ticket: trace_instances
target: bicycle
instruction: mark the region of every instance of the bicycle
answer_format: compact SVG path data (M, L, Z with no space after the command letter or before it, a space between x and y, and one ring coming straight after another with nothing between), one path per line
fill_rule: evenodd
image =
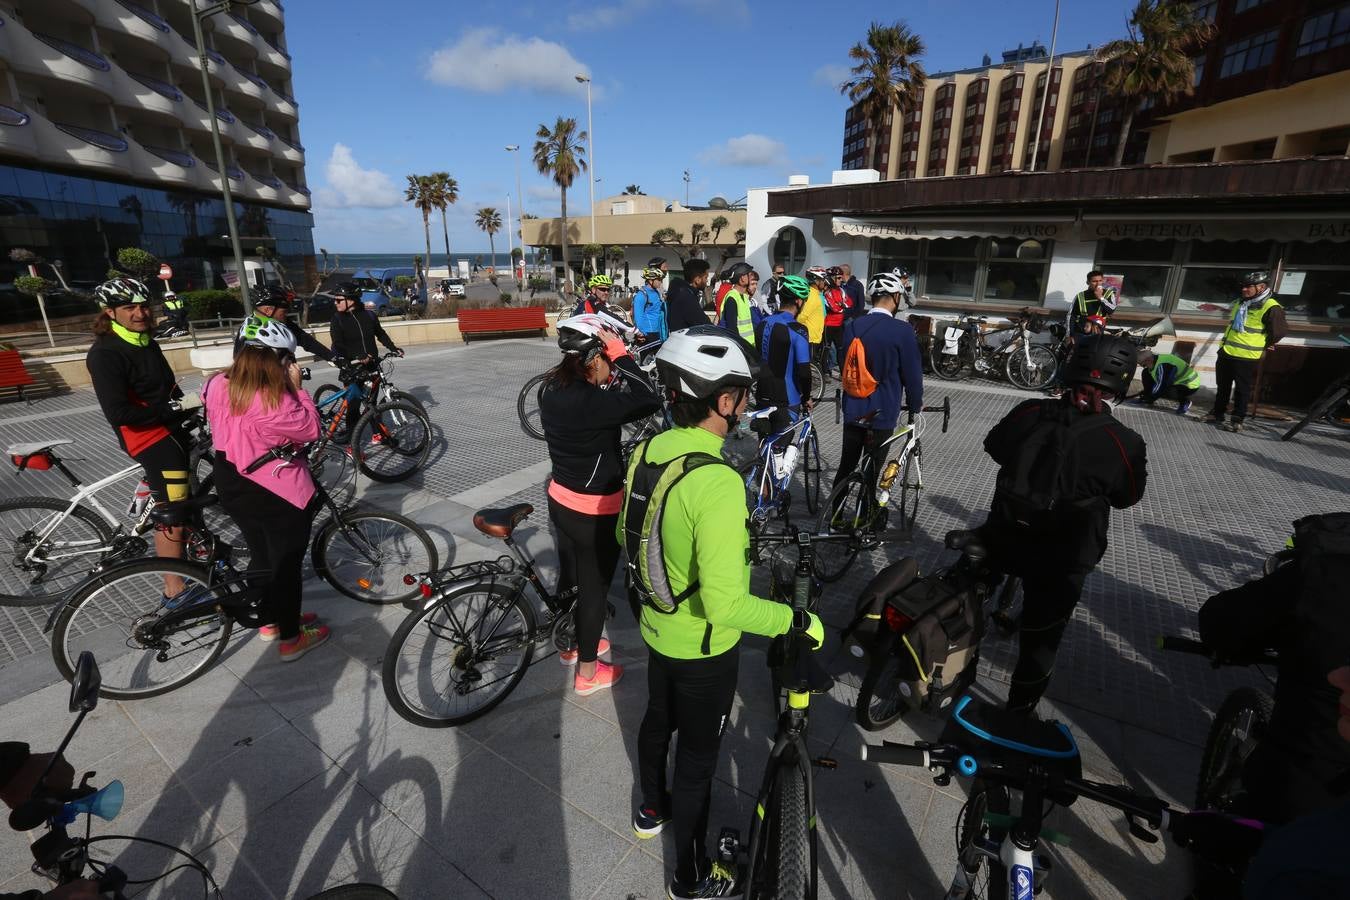
M801 411L795 421L782 431L762 437L755 457L743 472L750 509L749 524L752 536L763 533L770 519L780 519L790 529L788 514L792 499L790 488L799 460L802 476L804 500L808 513L814 515L820 506L821 481L823 465L816 428L809 412ZM749 421L766 420L778 408L766 407L748 415Z
M373 404L360 416L350 433L350 457L362 473L373 480L389 483L405 480L422 467L430 453L432 435L430 420L420 406L397 398L391 402ZM358 367L346 367L341 372L346 388L315 401L321 421L321 435L311 448L310 459L320 467L315 480L332 489L346 481L345 462L337 457L342 452L330 445L342 442L348 411L365 396L368 373ZM328 469L331 464L336 471L337 477Z
M89 783L96 773L86 772L78 785L65 789L51 787L44 783L88 714L96 708L100 693L101 675L93 654L86 651L78 659L73 677L68 709L77 715L35 786L28 800L17 807L10 816L10 827L25 831L45 825L46 833L32 843L33 872L50 879L58 887L91 875L101 896L108 893L119 900L125 900L124 890L129 884L141 889L182 869L194 869L203 877L203 896L221 898L221 892L209 869L193 855L179 848L151 839L120 835L90 836L93 816L112 822L120 813L126 793L121 780L113 780L100 789ZM187 860L154 878L133 881L119 868L93 851L97 846L114 841L141 843L172 851ZM67 826L76 822L81 815L87 817L84 838L70 836Z
M1305 416L1280 437L1282 441L1289 441L1310 424L1315 421L1324 420L1335 427L1343 429L1350 428L1350 372L1331 382L1310 405ZM1350 336L1341 332L1337 337L1350 346Z
M241 571L232 562L232 548L207 529L199 512L217 501L211 494L154 507L149 516L158 528L184 527L185 559L149 558L125 562L96 571L51 613L43 632L50 632L53 660L64 677L73 678L80 652L95 649L105 657L103 695L116 699L142 699L166 693L203 675L222 654L235 624L258 628L264 615L250 582L266 573ZM398 604L417 594L402 580L405 572L435 567L439 557L432 539L413 521L392 513L343 509L318 485L318 496L330 515L315 530L309 553L315 574L346 597L370 604ZM289 445L270 451L244 471L255 470L275 460L278 465L294 464L301 451ZM182 580L185 600L166 605L162 590L166 577Z
M951 900L980 896L992 900L1023 900L1041 892L1052 868L1049 856L1038 852L1042 840L1066 844L1067 837L1044 828L1044 820L1055 806L1068 806L1081 797L1124 812L1131 836L1148 843L1157 843L1157 832L1167 832L1176 844L1230 870L1239 870L1261 844L1262 824L1209 811L1193 812L1174 809L1158 798L1125 787L1082 779L1079 749L1069 728L1062 723L1023 717L965 695L956 705L938 743L863 745L862 759L877 763L921 767L935 772L934 781L941 786L949 785L954 774L973 780L970 795L960 814L957 830L958 865L945 897ZM1021 796L1016 810L1011 804L1013 790Z
M532 504L523 503L504 508L478 510L472 523L483 534L500 539L510 552L492 561L473 562L406 575L403 581L417 591L408 614L391 638L381 665L382 686L389 704L400 717L422 727L442 728L465 724L493 710L517 686L532 663L537 644L551 643L558 652L570 649L575 644L574 602L544 585L529 554L513 540L514 530L534 512ZM537 621L536 604L527 599L527 590L543 607L543 621Z
M1050 384L1059 368L1059 354L1047 345L1033 342L1032 336L1048 328L1054 333L1057 327L1062 334L1063 326L1025 308L1009 325L987 329L988 316L962 315L946 327L941 340L934 339L930 348L930 362L933 373L947 380L958 380L968 369L972 375L1001 373L1015 386L1030 390L1039 390ZM991 344L990 337L1011 332L1009 338L997 344Z
M828 758L811 759L806 742L811 694L828 692L833 680L822 668L806 635L804 613L816 609L820 588L814 574L815 545L856 541L855 535L813 535L803 532L777 535L760 535L752 540L751 555L757 561L766 546L794 544L799 549L795 563L778 556L771 567L771 597L794 608L794 624L788 632L774 639L767 655L779 716L749 830L747 861L742 880L748 897L787 900L817 896L817 821L812 766L833 769L836 762ZM737 844L736 832L729 830L730 844ZM728 838L726 831L718 845Z
M410 403L426 415L425 406L416 396L408 392L396 389L392 380L395 359L401 358L398 353L390 351L378 357L367 368L359 382L362 391L360 400L367 403L384 404L400 401ZM331 396L344 390L342 386L326 383L315 388L312 395L317 407Z
M818 577L827 582L839 580L851 565L859 549L871 549L879 544L889 522L890 501L894 493L899 493L899 533L912 536L923 486L921 463L923 416L911 413L906 424L898 426L879 446L887 455L898 442L899 452L881 467L878 474L871 450L865 448L858 468L834 485L820 512L816 532L820 534L842 531L865 535L866 541L816 556ZM951 401L945 396L941 406L922 406L922 413L942 413L942 433L947 432L951 415ZM836 408L836 422L842 407L840 403Z

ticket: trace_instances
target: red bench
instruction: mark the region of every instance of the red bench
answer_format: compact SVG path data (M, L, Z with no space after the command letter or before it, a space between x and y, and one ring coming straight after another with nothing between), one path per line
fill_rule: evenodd
M539 333L541 337L547 336L548 325L545 314L545 309L542 305L516 308L508 307L499 308L461 309L458 313L458 322L461 335L467 344L471 337L493 336L504 336L525 333Z
M36 384L35 380L28 372L17 350L2 350L0 354L0 388L17 388L19 398L31 403L24 395L24 388Z

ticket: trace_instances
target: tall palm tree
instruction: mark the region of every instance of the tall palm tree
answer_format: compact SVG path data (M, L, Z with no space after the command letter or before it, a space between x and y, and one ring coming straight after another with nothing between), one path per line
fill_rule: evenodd
M559 186L561 194L561 247L564 270L564 282L570 282L571 274L568 262L568 224L566 195L576 176L587 169L583 146L587 138L586 131L578 131L576 119L559 117L551 129L545 124L540 125L536 134L537 139L533 147L533 160L539 172L549 177Z
M447 212L448 206L458 201L458 187L457 180L445 172L435 172L430 176L435 186L436 208L441 212L448 274L453 275L453 266L450 255L450 245L448 235Z
M429 281L426 268L429 264L430 254L429 220L431 211L437 207L435 184L431 176L421 175L408 175L405 193L405 200L411 203L422 212L426 252L421 274L425 286Z
M490 242L490 256L494 273L496 268L494 234L502 228L502 221L500 213L495 208L485 207L479 209L476 214L475 225L488 234Z
M901 117L908 114L916 105L926 78L925 70L918 60L926 51L924 43L902 20L890 25L874 22L869 26L866 42L859 42L850 49L848 55L855 63L851 69L851 77L839 87L852 103L861 105L861 112L869 127L868 167L874 170L886 116L894 108Z
M624 193L626 195L643 195L640 186L641 185L631 184L626 186Z
M1113 165L1121 166L1134 117L1146 99L1165 104L1193 93L1195 72L1192 55L1215 34L1212 24L1194 16L1191 4L1182 0L1139 0L1128 23L1129 39L1111 41L1099 49L1097 58L1106 63L1105 83L1106 91L1125 98L1125 113L1122 119Z

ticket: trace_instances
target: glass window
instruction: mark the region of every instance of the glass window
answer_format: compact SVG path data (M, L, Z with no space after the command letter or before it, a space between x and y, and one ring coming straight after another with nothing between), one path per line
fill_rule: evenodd
M1350 3L1338 8L1310 17L1304 21L1294 56L1305 56L1350 42Z
M1167 281L1170 265L1126 265L1104 262L1098 264L1097 268L1101 269L1106 275L1119 277L1121 284L1118 294L1119 306L1136 309L1157 310L1161 308Z
M1098 259L1105 261L1134 262L1138 261L1155 262L1170 262L1173 256L1175 245L1175 241L1115 240L1103 240L1098 242Z
M1217 13L1218 0L1201 0L1192 4L1193 17L1198 20L1213 22Z
M1238 295L1242 270L1231 268L1188 267L1184 271L1183 280L1176 307L1177 312L1219 315L1225 314Z
M917 272L921 240L898 240L873 238L870 243L867 277L871 277L878 273L902 267L912 273Z
M774 240L771 253L771 262L773 266L782 265L787 273L800 273L805 264L806 240L802 232L796 227L788 226L779 231Z
M1239 241L1193 241L1190 246L1188 261L1193 264L1197 263L1246 265L1250 269L1266 268L1274 247L1273 242Z
M933 296L973 299L980 238L959 238L955 239L936 239L928 242L926 266L924 272L923 292Z
M1279 29L1271 29L1265 32L1231 43L1224 48L1219 77L1226 78L1237 74L1266 67L1273 61L1279 33Z
M1268 0L1236 0L1234 10L1235 13L1241 13L1261 5Z
M1322 265L1343 266L1350 265L1350 261L1347 257L1347 245L1326 241L1320 242L1293 242L1287 245L1285 253L1285 268L1297 265Z
M1350 321L1350 268L1311 270L1295 270L1286 268L1277 297L1289 315L1311 318Z

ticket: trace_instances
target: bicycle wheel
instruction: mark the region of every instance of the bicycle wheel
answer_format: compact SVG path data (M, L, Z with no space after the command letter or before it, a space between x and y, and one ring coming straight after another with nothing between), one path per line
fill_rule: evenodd
M409 404L415 407L423 416L427 416L425 405L419 399L409 392L398 390L390 390L388 393L388 400L384 402L401 402Z
M867 731L881 731L901 718L908 708L900 692L902 662L895 652L899 636L888 630L876 650L860 684L855 711L855 718L858 724Z
M343 448L335 446L330 442L321 440L320 445L311 450L309 456L309 468L315 483L321 486L341 507L354 491L356 482L356 466L351 456L347 454Z
M965 336L961 337L958 344L958 352L954 354L948 354L941 352L946 343L935 336L930 347L930 361L933 373L944 379L951 380L957 380L962 377L966 367L967 357L973 356L969 338Z
M353 432L352 449L359 471L374 480L387 483L405 480L417 471L426 461L431 449L431 429L429 419L414 406L400 402L376 405L361 416Z
M1017 387L1029 390L1041 390L1053 381L1057 367L1057 359L1054 353L1044 344L1030 344L1023 348L1018 348L1008 355L1006 370L1007 379Z
M861 474L854 471L834 487L819 514L816 532L824 534L863 530L869 526L871 497ZM815 569L817 577L826 582L837 581L857 557L858 549L852 542L823 542L815 548Z
M415 610L406 617L392 637L382 663L382 683L389 705L405 720L424 727L448 727L468 722L492 710L516 687L528 668L534 649L532 634L535 627L534 613L520 593L503 584L472 582L454 587L426 608Z
M805 776L801 768L794 762L784 762L775 782L771 799L773 814L767 837L770 855L769 868L765 873L773 878L775 891L766 895L782 900L803 900L810 895L811 869L810 844L810 825Z
M813 401L819 403L824 396L826 383L823 370L818 363L814 362L810 364L811 392L811 397Z
M346 511L341 514L341 523L329 519L316 536L310 553L316 573L342 594L358 601L376 604L392 604L410 599L419 595L419 587L404 584L403 575L434 571L438 568L438 553L429 535L414 522L397 514L375 511Z
M309 898L309 900L398 900L397 895L382 886L370 884L361 883L337 886L326 890Z
M98 660L102 681L100 696L115 699L141 699L163 694L198 678L221 656L234 623L214 602L222 588L210 588L207 568L179 560L151 558L123 564L84 582L57 616L51 643L54 662L64 678L72 680L80 652L92 651ZM154 626L168 611L163 604L165 576L178 577L202 596L199 612L162 630Z
M821 485L823 465L819 451L817 435L813 431L810 435L803 451L800 466L802 475L805 503L808 513L813 515L818 512L821 498Z
M4 557L0 567L0 606L37 606L60 600L89 573L108 549L113 537L112 529L96 514L84 506L77 506L40 542L39 538L65 511L69 502L47 497L20 497L0 503L0 553Z
M978 851L978 842L985 840L1001 844L1006 837L1008 815L1010 806L1008 791L1004 787L983 782L977 779L974 783L959 820L957 839L959 861L971 890L969 896L995 900L1008 900L1007 871L1000 860L988 858Z
M917 517L919 501L922 491L922 479L918 448L905 455L899 476L893 486L891 503L895 503L897 488L899 494L897 507L900 514L899 526L903 534L912 535Z
M1274 705L1272 698L1264 691L1244 686L1235 690L1226 697L1209 730L1203 752L1199 777L1197 782L1195 808L1233 811L1241 792L1242 768L1251 752L1263 738L1269 726Z
M344 389L340 386L329 383L325 383L315 388L312 394L316 406L322 407L322 402L335 394L339 393ZM335 410L336 404L332 408L325 410L321 410L321 415L328 416Z
M547 373L541 373L528 380L520 390L517 400L517 410L521 425L524 431L532 437L540 440L544 439L540 415L539 393Z
M1281 437L1281 441L1289 441L1309 424L1325 417L1338 427L1347 427L1343 418L1344 411L1339 409L1338 405L1343 403L1350 394L1350 376L1336 381L1318 397L1310 406L1305 416ZM1341 416L1333 417L1333 413L1341 413Z

